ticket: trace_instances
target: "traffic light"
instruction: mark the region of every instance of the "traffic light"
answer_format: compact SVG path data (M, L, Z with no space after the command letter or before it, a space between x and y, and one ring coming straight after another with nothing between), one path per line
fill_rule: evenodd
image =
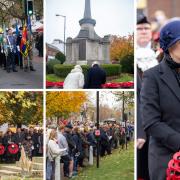
M27 15L32 15L33 13L33 0L27 0Z

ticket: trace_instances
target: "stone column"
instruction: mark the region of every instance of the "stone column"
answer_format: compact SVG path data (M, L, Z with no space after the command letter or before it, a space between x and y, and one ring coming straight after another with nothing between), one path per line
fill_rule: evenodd
M60 168L61 170L60 165L60 155L58 155L55 159L55 180L60 180L61 179L61 175Z
M66 59L65 64L71 64L72 58L72 38L68 37L70 38L67 38L66 43Z

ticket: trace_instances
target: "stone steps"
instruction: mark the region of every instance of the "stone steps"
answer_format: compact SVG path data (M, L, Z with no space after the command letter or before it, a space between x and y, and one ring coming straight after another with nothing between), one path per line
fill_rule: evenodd
M19 172L15 172L7 170L3 170L1 166L0 174L1 176L6 175L10 176L13 175L14 176L19 175Z
M32 160L32 162L38 163L42 163L43 165L43 157L33 157Z
M35 170L43 170L43 163L38 163L32 162L32 169ZM17 161L16 164L17 167L21 167L21 165L19 161Z
M13 172L17 172L21 173L22 171L21 167L13 166L1 166L1 170L5 170ZM34 170L33 168L32 172L40 172L43 170Z
M19 176L17 177L21 176L22 170L21 165L19 161L16 161L16 164L8 165L1 165L0 170L0 175L3 176L9 176L7 177L12 176ZM32 175L36 176L37 177L43 177L43 157L33 157L32 162Z

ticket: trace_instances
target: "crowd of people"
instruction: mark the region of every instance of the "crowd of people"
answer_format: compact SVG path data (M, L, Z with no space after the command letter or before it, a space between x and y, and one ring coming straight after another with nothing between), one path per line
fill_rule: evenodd
M164 21L163 23L159 23L158 37L153 40L152 24L143 13L138 13L137 20L137 88L137 180L154 180L175 179L179 179L179 171L174 162L169 167L168 165L174 154L179 151L180 143L179 118L180 116L179 111L180 103L179 99L180 95L180 40L180 20L176 18Z
M36 128L30 127L29 129L25 129L17 128L16 132L13 132L10 128L4 135L2 130L1 132L0 130L0 163L14 163L15 161L19 161L21 154L21 149L23 145L27 157L31 160L32 160L32 157L37 156L43 156L43 130L41 129L37 130Z
M25 27L19 27L18 31L14 31L13 28L10 28L5 31L7 32L3 32L2 28L0 28L0 67L7 71L7 73L14 72L18 72L17 67L18 66L25 71L29 71L27 70L30 69L30 71L35 71L35 69L33 65L33 52L34 46L36 47L39 52L39 56L43 58L43 33L41 32L34 34L33 34L29 28ZM23 28L27 28L27 32L25 29ZM22 39L26 37L26 40Z
M101 89L103 84L107 83L106 82L106 72L101 68L99 63L96 61L92 63L92 67L89 70L86 77L84 77L83 71L80 65L76 65L67 76L64 81L64 83L63 88L66 89Z
M114 149L120 148L124 149L126 140L130 142L133 138L134 129L133 125L129 124L126 129L119 124L115 123L104 124L100 125L99 134L100 135L96 134L96 126L93 124L85 124L77 122L72 124L69 121L66 125L62 124L57 127L52 127L47 129L47 140L46 145L47 155L46 180L53 180L55 177L55 158L60 155L60 161L59 163L63 164L63 172L61 172L62 176L70 178L77 175L80 167L86 167L85 160L89 160L95 156L97 156L97 143L99 143L99 153L101 157L112 154ZM90 158L90 150L93 155Z

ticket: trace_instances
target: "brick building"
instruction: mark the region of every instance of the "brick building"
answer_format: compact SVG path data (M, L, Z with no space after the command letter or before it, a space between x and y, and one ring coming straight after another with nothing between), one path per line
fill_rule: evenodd
M163 10L168 18L176 17L180 17L180 0L147 0L147 10L148 16L151 20L152 19L155 11L159 9L159 10Z
M138 0L138 10L143 11L144 11L145 15L146 13L148 17L151 21L152 20L154 15L155 11L160 10L164 11L167 17L169 18L176 17L180 17L180 0Z

